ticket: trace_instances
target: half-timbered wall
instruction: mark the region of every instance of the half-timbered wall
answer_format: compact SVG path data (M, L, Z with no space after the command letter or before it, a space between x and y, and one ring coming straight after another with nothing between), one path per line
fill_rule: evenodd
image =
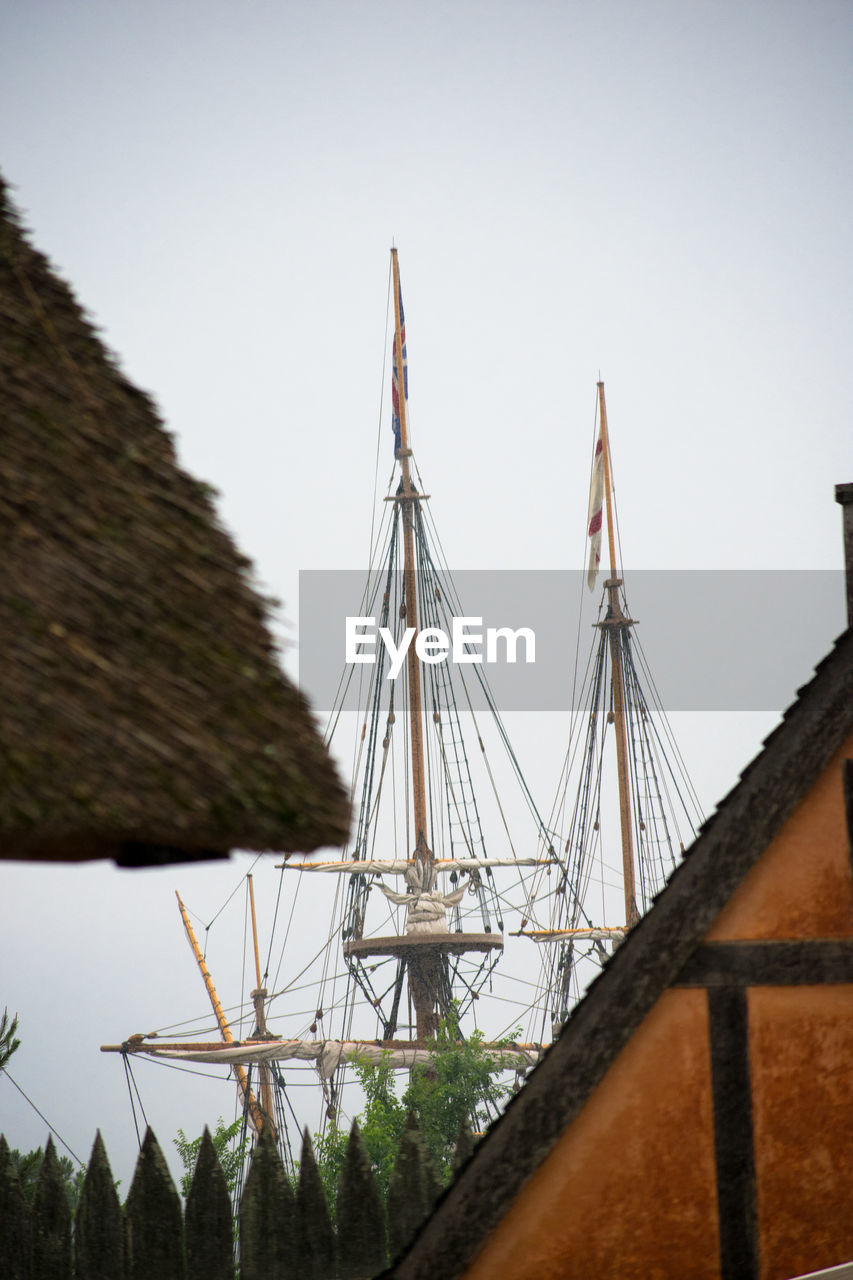
M660 997L575 1119L521 1191L468 1270L468 1279L614 1275L705 1280L780 1280L853 1258L853 892L842 761L853 759L853 735L818 777L731 897L671 988Z

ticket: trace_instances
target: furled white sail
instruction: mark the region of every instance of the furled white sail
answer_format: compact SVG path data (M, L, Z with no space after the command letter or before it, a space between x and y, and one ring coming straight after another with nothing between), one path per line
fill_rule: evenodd
M399 1045L383 1046L381 1042L338 1040L282 1040L277 1039L198 1044L192 1047L185 1044L130 1041L126 1046L103 1046L105 1050L128 1051L157 1059L201 1063L243 1066L272 1061L299 1060L315 1062L320 1076L329 1080L341 1063L359 1060L378 1066L383 1065L394 1068L410 1068L420 1065L429 1065L432 1053L429 1049ZM497 1047L490 1053L488 1044L484 1050L498 1066L525 1070L537 1064L545 1045L516 1045Z

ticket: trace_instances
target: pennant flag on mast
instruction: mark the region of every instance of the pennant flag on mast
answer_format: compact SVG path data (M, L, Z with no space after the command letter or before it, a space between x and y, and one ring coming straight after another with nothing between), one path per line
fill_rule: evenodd
M589 558L587 576L587 585L590 590L594 589L600 562L602 527L602 513L604 484L603 467L603 442L600 428L594 454L591 478L588 517L588 534L590 541Z
M396 329L392 344L392 427L394 434L394 451L396 456L402 446L401 437L401 424L399 390L399 379L397 363ZM399 294L400 329L403 372L403 392L406 402L408 398L408 376L405 323L402 298L402 291L400 285Z

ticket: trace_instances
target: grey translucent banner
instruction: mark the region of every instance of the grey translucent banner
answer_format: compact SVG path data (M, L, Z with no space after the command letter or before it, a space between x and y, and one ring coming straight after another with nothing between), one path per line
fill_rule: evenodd
M638 571L624 574L633 645L649 670L664 708L669 711L775 711L787 706L845 626L843 573L829 571ZM562 711L578 700L589 656L601 633L595 624L603 618L604 574L590 593L583 573L566 571L463 571L436 575L418 601L418 630L437 627L441 633L421 638L424 679L453 679L460 706L486 707L488 698L479 677L484 677L501 711ZM395 652L402 686L407 666L400 648L408 619L398 616L402 577L350 571L302 571L299 586L299 683L318 712L337 706L344 689L343 709L358 710L380 658L386 683ZM380 636L384 593L389 586L388 644Z

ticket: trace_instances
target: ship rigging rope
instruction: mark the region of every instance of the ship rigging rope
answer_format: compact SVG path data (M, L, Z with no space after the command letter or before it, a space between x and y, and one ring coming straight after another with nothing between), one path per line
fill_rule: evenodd
M455 812L464 843L471 854L476 856L476 843L482 840L482 832L475 838L474 832L479 830L479 818L472 826L472 816L468 812L466 776L470 781L470 773L463 771L464 749L457 746L454 724L442 716L435 722L437 731L427 737L424 763L431 782L441 777L445 785L437 792L430 786L430 817L434 829L436 816L434 805L440 805L442 814ZM384 745L378 779L372 776L362 801L366 802L356 844L355 857L365 857L368 853L368 831L370 835L370 853L375 852L379 825L375 822L387 773L388 753L390 749L394 843L397 847L401 816L399 812L396 779L397 752L391 749L390 742L394 735L390 722L385 732L388 746ZM526 803L538 826L540 840L553 852L553 839L550 829L543 823L522 773L491 692L478 669L476 674L485 695L487 707L495 721L498 733L521 788ZM471 691L463 678L464 696L477 734L486 769L510 848L516 853L497 783L472 704ZM470 994L469 1004L479 995L497 963L496 957L486 972L487 961L483 960L470 980L466 976L468 967L463 974L458 960L454 967L455 976ZM445 690L435 678L431 669L427 674L425 694L431 694L436 714L447 704L457 714L453 689ZM365 718L362 726L353 775L353 792L366 745L365 740L369 721L374 743L379 721L379 711L374 708L372 716ZM369 999L374 989L369 975L380 967L349 965L347 988L355 982L362 986ZM419 523L423 516L428 522L442 559L445 574L449 580L446 556L429 508L419 502L414 508ZM407 846L411 848L410 825L410 779L406 773L404 780L405 794L404 814ZM418 552L421 571L435 572L422 533L418 540ZM401 729L404 748L410 747L409 716L404 694L401 710L404 716ZM373 568L373 555L380 545L388 546L382 535L382 523L379 534L375 534L375 514L371 529L371 572ZM504 895L497 892L493 883L488 886L498 911L507 904ZM427 593L421 593L423 620L419 619L422 627L429 625L429 615L426 609ZM447 604L456 594L455 587L450 579L450 591L442 599L442 610L446 615ZM579 657L580 621L575 660L573 694L576 686ZM355 1002L347 997L347 1024L351 1026ZM402 973L388 986L381 999L398 988ZM564 885L572 894L573 886L568 883L568 869L561 861ZM532 1006L519 1001L506 1000L515 1007L521 1007L525 1016ZM577 898L572 908L575 915L581 915L590 923ZM543 899L556 897L556 888L552 885L543 895ZM379 689L371 687L370 694L376 697L375 708L380 704ZM413 461L413 467L422 491L424 485L417 466ZM333 728L337 725L342 710L343 698L338 706ZM400 622L398 609L393 628L399 637ZM389 512L399 513L399 503L389 504ZM333 1081L330 1090L330 1101L337 1097ZM378 447L374 491L377 486L379 451ZM539 985L529 984L535 992L541 990ZM520 876L521 884L525 885L524 877ZM540 877L544 874L539 871L535 876ZM434 601L430 601L431 607L435 609ZM379 438L381 446L381 425Z
M364 720L353 765L350 790L351 802L354 801L357 781L361 773L361 762L366 749L368 765L363 774L354 852L356 857L366 857L365 843L373 816L370 803L374 782L381 704L382 679L385 668L385 647L379 650L378 660L372 667L367 692L367 704L370 709ZM380 618L383 625L388 625L393 582L393 570L398 542L399 519L396 509L389 526L387 542L387 566L383 576L376 572L372 598L373 605L385 579ZM384 742L390 742L390 722L382 745L384 751L375 805L379 804L387 759ZM357 909L365 904L366 891L355 887L350 891L350 909ZM393 685L389 698L388 722L393 714ZM359 707L366 705L360 694ZM362 600L368 601L367 589ZM364 743L369 719L369 733Z
M210 1070L204 1071L197 1066L191 1066L181 1061L171 1061L163 1057L151 1058L144 1057L136 1061L144 1061L155 1066L158 1071L165 1068L191 1074L207 1080L217 1080L228 1079L231 1074L231 1067L229 1066L226 1076L220 1075L223 1064L213 1064Z
M692 832L694 824L682 787L686 787L697 813L702 812L636 633L626 633L620 646L624 655L626 720L631 748L629 765L634 799L632 822L638 861L638 887L645 903L656 889L655 880L665 880L664 849L674 863L675 853L669 827L671 820L680 835L682 813ZM571 856L572 876L582 898L586 900L594 873L600 886L602 911L605 903L605 887L613 884L600 861L601 774L605 744L609 739L606 713L613 711L611 688L609 705L605 699L602 677L607 645L602 632L598 645L593 645L577 698L577 673L579 666L581 615L580 609L572 700L572 728L550 820L552 825L566 808L569 784L579 753L583 753L585 782L576 798L565 849ZM577 984L576 962L569 946L558 954L543 949L543 989L557 991L560 970L568 963L565 976L574 988ZM637 668L647 679L651 697L643 691ZM617 511L614 517L621 564L621 542ZM598 622L600 626L606 594L599 607ZM597 437L597 411L593 429L593 445ZM624 585L620 594L628 614ZM579 593L584 598L583 581Z
M371 524L368 563L372 565L375 549L373 544L376 519L378 480L380 464L380 456L383 428L384 401L386 382L388 343L388 338L391 310L391 294L393 282L393 270L392 259L389 257L389 267L385 315L385 332L383 344L383 356L378 415L373 497L371 508ZM393 482L393 469L391 483Z
M328 747L337 729L355 673L355 666L345 664L340 675L323 738L324 744ZM378 560L372 551L359 606L363 615L368 608L373 608L379 588L379 583L375 568ZM383 535L381 559L384 562L392 541L396 536L396 524L390 512L386 520L384 515L377 538ZM373 681L376 677L375 667L371 672L371 682L368 692L368 700ZM357 704L358 708L365 704L360 690ZM364 674L360 665L359 672L359 683L363 686ZM393 481L393 471L388 487L389 494Z
M284 960L284 954L289 940L294 917L302 886L301 878L298 878L292 896L290 912L284 936L279 954L279 958L272 984L273 988L278 985L279 977ZM271 1001L285 992L283 991L298 990L300 988L293 988L289 982L286 987L270 996L268 1002L268 1008ZM271 954L274 935L274 930L270 938L270 954ZM282 867L280 886L283 880L284 868Z
M62 1145L66 1148L77 1163L84 1169L86 1168L84 1162L80 1159L36 1105L23 1089L4 1067L0 1072L0 1074L5 1075L36 1113L44 1122Z
M286 1082L278 1064L274 1062L269 1065L276 1086L275 1095L275 1104L278 1133L284 1138L291 1169L295 1167L290 1136L290 1127L287 1122L283 1102L286 1104L295 1125L295 1131L300 1132L300 1124L289 1095Z
M284 864L281 865L273 921L270 932L270 938L268 952L263 977L264 986L268 978L272 953L273 941L275 934L282 892L284 875ZM285 943L289 935L297 895L294 891L290 914L285 932Z
M302 987L295 986L299 978L308 972L329 946L328 939L303 967L285 986L273 992L268 998L267 1007L276 999L284 995L316 986L313 982ZM152 1037L161 1037L170 1032L174 1032L202 1019L195 1017L161 1027L148 1034ZM226 1014L239 1012L241 1022L244 1015L248 1015L250 1002L245 1000L223 1008ZM209 1035L211 1030L219 1031L218 1023L207 1022L208 1015L204 1015L205 1025L197 1030L183 1032L187 1035L201 1036ZM301 887L301 882L297 880L291 917L295 908L296 899ZM282 962L280 958L273 985L276 985ZM341 977L342 973L334 976Z
M376 530L376 511L384 405L385 380L387 368L389 309L392 283L391 270L389 266L388 296L386 302L386 323L377 433L376 453L374 471L374 483L368 558L368 570L361 602L362 612L367 605L373 568L379 558L384 558L384 552L378 557L379 546L390 536L391 514L383 515ZM352 665L348 669L344 666L333 702L333 711L329 718L324 736L324 744L328 745L336 731L354 673ZM386 488L386 495L390 495L396 464L393 464ZM363 705L359 698L359 706Z
M133 1119L136 1132L138 1145L141 1151L142 1145L134 1100L134 1090L147 1129L148 1122L137 1083L127 1053L121 1053L124 1065L131 1105Z
M677 758L680 773L688 790L700 824L704 816L701 804L672 731L658 690L638 636L634 634L632 647L639 649L644 678L647 682L652 694L652 701L656 715L666 727L667 745ZM625 612L628 613L626 586L624 579L624 560L622 551L621 532L616 496L612 451L609 451L611 482L611 489L613 496L614 521L618 551L618 573L623 579L621 590ZM679 799L687 813L687 809L679 791Z
M504 747L540 832L540 838L546 843L546 847L553 855L553 847L550 832L546 831L530 794L513 751L487 682L483 679L482 673L478 668L476 673L484 693L493 719L503 739ZM473 708L467 683L462 675L462 686L477 733L487 772L510 846L515 854L514 846L491 765ZM535 887L545 873L540 871L534 875L532 890L525 886L524 877L519 872L519 881L527 896L527 911L532 914L534 901L538 891ZM449 571L445 570L450 589L442 594L442 604L446 608L445 597L452 599L457 592ZM575 917L583 910L580 901L575 899ZM563 867L563 881L566 888L569 884L567 869ZM440 544L440 539L433 525L436 541ZM457 598L457 611L461 611L461 605ZM494 883L490 885L494 895Z
M544 826L527 788L516 757L504 729L488 685L485 681L479 666L475 666L475 672L487 701L487 706L493 716L511 763L527 800L528 805L543 834ZM439 552L439 565L445 581L451 590L442 592L442 612L445 622L448 622L447 603L452 604L461 614L461 605L436 525L428 511L425 517L429 524ZM475 727L484 757L486 757L486 751L464 674L460 672L460 678L468 707ZM504 825L512 847L511 836L504 817ZM489 767L489 777L496 792L493 776ZM418 481L422 483L419 472Z
M585 896L589 889L593 870L596 863L595 852L596 848L599 855L598 863L600 870L598 881L601 891L601 905L602 919L605 911L605 884L601 856L601 797L605 752L611 713L613 692L611 686L608 706L605 672L608 646L606 635L602 630L598 649L599 659L596 669L595 688L592 694L592 705L596 719L592 729L588 759L587 780L591 776L593 780L592 800L595 817L590 831L588 811L584 811L577 819L573 813L572 822L572 838L577 840L576 876L581 883L581 892ZM596 726L600 721L600 732L597 741L597 759L592 763L596 745Z
M319 1019L321 1009L325 1011L327 985L330 981L329 974L329 967L333 957L333 944L337 931L334 921L337 919L342 887L342 882L338 881L336 885L332 911L329 918L331 922L325 946L323 950L323 957L315 1017ZM334 983L332 979L332 989L334 992ZM335 1003L333 997L331 1004Z
M270 1002L275 999L294 990L300 990L305 988L294 988L292 984L310 970L328 947L329 943L328 938L314 955L293 978L292 981L269 997ZM313 983L305 985L315 985Z
M577 685L580 656L585 574L583 570L579 576L578 620L573 667L568 742L560 777L549 817L549 826L554 827L564 807L570 777L583 735L580 731L580 715L585 706L585 692L595 651L594 645L589 652L579 695ZM596 389L591 438L589 471L592 476L597 438L599 411L599 397ZM589 533L585 524L579 562L582 566L586 564ZM599 606L599 621L601 611Z
M198 1016L158 1028L146 1034L146 1039L161 1039L168 1035L181 1034L185 1038L198 1037L209 1039L220 1032L219 1024L215 1021L209 1021L209 1015L205 1014L203 1026L189 1030L182 1029L203 1020ZM316 981L298 986L292 982L271 994L267 999L268 1008L274 999L297 992L316 989ZM243 1001L229 1006L223 1006L223 1012L227 1015L244 1010L248 1011L250 1001ZM312 958L296 977L302 976L318 959L329 943L324 943L323 947ZM341 970L331 977L336 981L346 976L346 970Z
M444 766L444 771L447 789L455 810L464 842L471 857L476 857L473 845L468 833L465 829L463 818L450 774L450 769L442 733L443 726L440 721L436 726L435 736L437 741L441 760ZM449 853L452 855L452 848Z
M679 771L685 783L696 813L698 826L704 819L704 814L699 797L692 782L656 685L639 637L634 637L634 646L639 656L643 676L652 692L652 700L656 716L665 730L666 746L675 758L678 764ZM688 806L684 805L686 811Z
M632 731L638 725L640 737L640 759L637 763L637 770L641 761L644 768L644 788L647 799L647 815L657 826L654 802L665 798L673 817L673 823L680 839L680 827L678 821L678 810L672 799L665 774L659 776L658 761L655 750L656 736L645 707L641 686L634 661L633 644L628 641L625 646L625 666L631 699ZM674 776L672 780L678 802L690 823L690 819L686 804ZM665 808L663 814L663 823L667 846L672 848ZM653 785L653 791L648 788L649 774Z
M540 815L508 736L505 726L488 683L480 665L474 665L474 673L483 693L489 711L496 727L528 808L537 825L546 849L550 849L553 844L551 834ZM429 523L440 554L439 564L451 589L451 603L461 612L461 606L440 538L431 515L427 513L426 518ZM463 688L468 691L463 678ZM470 696L468 702L471 709Z
M453 857L453 826L451 808L456 811L458 828L472 857L485 856L486 846L461 725L455 691L446 665L427 667L427 684L433 710L433 725L437 729L428 741L436 758L436 769L445 782L440 794L443 802L442 810L447 819L450 846L445 853ZM420 567L425 585L424 595L428 608L427 624L448 623L445 591L441 589L439 577L428 547L422 514L418 511L418 528ZM494 904L495 894L491 873L487 871L487 884L477 883L476 890L485 930L490 931L489 909L486 900L487 888ZM460 791L459 798L453 785L454 764ZM472 709L472 719L482 748L482 738ZM509 844L516 857L511 837L504 817L504 824ZM459 676L470 705L464 674L460 670ZM496 802L503 818L500 799L493 784ZM451 761L447 748L447 738L453 749Z
M206 925L201 916L187 908L189 914L193 915L197 921L203 925L206 934L239 891L241 887L244 876L250 874L254 868L264 855L259 853L253 860L249 868L248 872L242 873L234 888L208 923ZM206 954L207 938L205 938L205 950L204 954L206 959Z

